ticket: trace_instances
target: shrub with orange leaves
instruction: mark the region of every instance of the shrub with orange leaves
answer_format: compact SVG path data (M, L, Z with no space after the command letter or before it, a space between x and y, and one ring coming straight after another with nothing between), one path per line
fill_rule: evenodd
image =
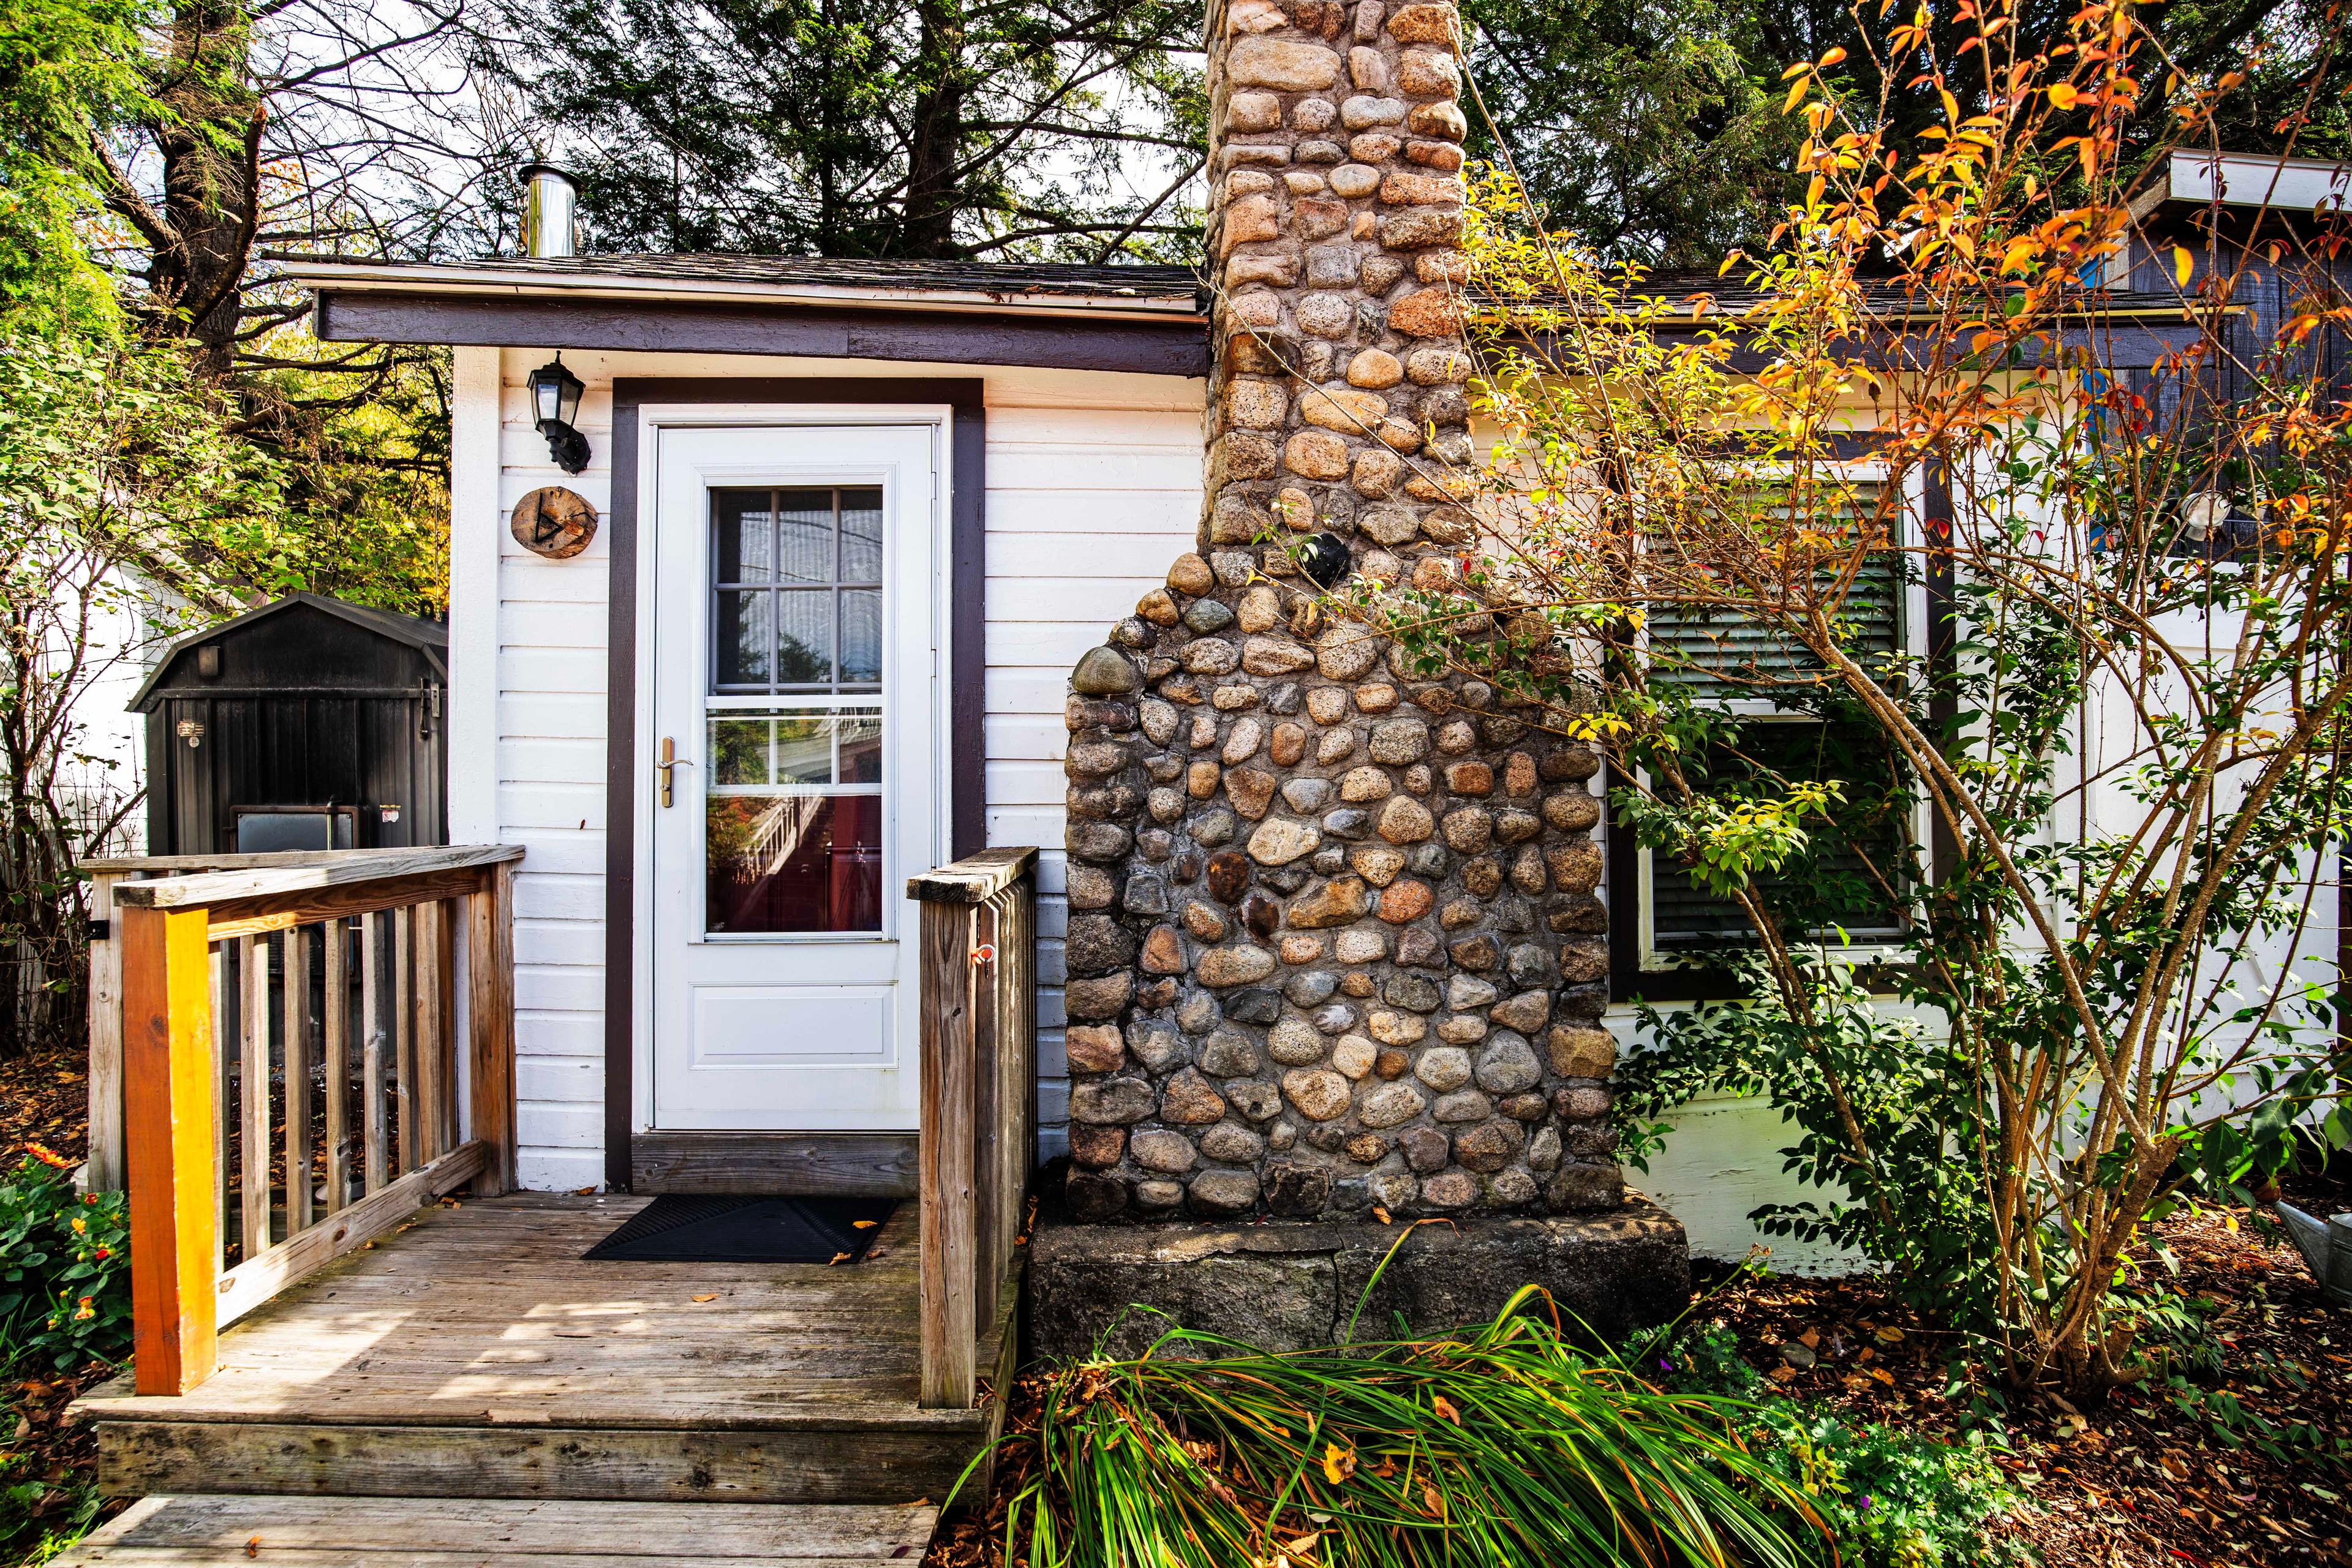
M1925 13L1892 29L1871 79L1937 93L1945 121L1898 142L1885 104L1842 89L1827 58L1790 68L1785 110L1802 118L1805 194L1767 247L1696 281L1605 265L1528 213L1508 163L1480 178L1470 227L1480 410L1495 438L1475 470L1421 474L1465 499L1457 529L1475 538L1445 573L1361 573L1326 601L1399 644L1398 668L1475 674L1516 716L1607 752L1618 821L1675 897L1643 912L1644 974L1739 978L1728 1005L1648 1017L1668 1050L1629 1070L1651 1113L1699 1087L1768 1085L1800 1129L1795 1168L1824 1194L1768 1220L1864 1250L1986 1347L2017 1384L2084 1399L2136 1376L2144 1223L2183 1197L2232 1192L2282 1167L2301 1142L2352 1142L2333 1008L2335 859L2352 823L2352 776L2342 764L2352 678L2352 418L2326 368L2352 331L2340 212L2211 227L2200 252L2143 228L2172 148L2195 145L2245 71L2164 85L2179 122L2171 143L2126 160L2126 130L2164 58L2129 5L2086 3L2047 37L2023 37L2011 0L1959 0L1973 34L1947 58ZM2260 331L2242 303L2258 283L2293 304Z

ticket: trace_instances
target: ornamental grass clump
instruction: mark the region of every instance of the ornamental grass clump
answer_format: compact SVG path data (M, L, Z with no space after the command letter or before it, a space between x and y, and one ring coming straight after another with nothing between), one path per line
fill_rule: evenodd
M1004 1560L1046 1568L1335 1568L1353 1564L1778 1565L1832 1559L1802 1488L1775 1471L1740 1434L1755 1426L1753 1406L1727 1395L1664 1392L1614 1356L1580 1350L1529 1286L1489 1324L1461 1335L1269 1352L1209 1334L1171 1328L1136 1360L1093 1360L1053 1373L1035 1428L1007 1436L996 1459L1018 1471L1004 1521Z

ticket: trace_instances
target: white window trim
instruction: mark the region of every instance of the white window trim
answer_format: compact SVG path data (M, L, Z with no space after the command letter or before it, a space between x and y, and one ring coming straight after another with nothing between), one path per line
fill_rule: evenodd
M1712 961L1683 950L1662 950L1657 943L1655 927L1656 853L1647 847L1637 847L1633 858L1637 881L1635 932L1638 970L1647 974L1709 968ZM1909 574L1902 597L1901 643L1907 654L1923 668L1927 658L1928 610L1925 571ZM1902 951L1896 942L1878 938L1849 942L1835 942L1833 931L1808 932L1810 944L1829 960L1856 966L1895 960ZM1927 540L1925 465L1914 468L1906 478L1895 548L1914 552ZM1817 723L1812 715L1792 712L1770 698L1726 699L1718 705L1741 720ZM1888 465L1875 460L1824 465L1841 479L1885 482L1889 477ZM1932 830L1931 809L1924 800L1914 805L1912 826L1916 842L1927 843ZM1653 781L1644 770L1634 774L1641 788L1647 789ZM1638 644L1646 658L1649 637L1645 624ZM1665 874L1685 875L1679 869L1668 868Z

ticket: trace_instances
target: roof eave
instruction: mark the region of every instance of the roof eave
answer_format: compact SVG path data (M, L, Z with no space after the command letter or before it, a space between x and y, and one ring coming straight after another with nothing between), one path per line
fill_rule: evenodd
M1053 295L971 289L864 288L844 285L807 283L764 285L737 279L688 279L651 275L614 275L447 266L310 263L289 268L286 279L318 291L421 293L518 299L706 301L712 303L828 307L897 311L967 313L976 310L1066 319L1170 321L1201 317L1196 300L1160 300L1108 294Z

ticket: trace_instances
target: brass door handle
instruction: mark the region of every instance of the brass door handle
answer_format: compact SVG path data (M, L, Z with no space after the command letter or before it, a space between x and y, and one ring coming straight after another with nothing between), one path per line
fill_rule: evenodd
M659 795L661 806L667 809L673 805L673 770L677 767L693 765L690 760L677 758L674 737L664 736L661 741L656 768L659 777Z

